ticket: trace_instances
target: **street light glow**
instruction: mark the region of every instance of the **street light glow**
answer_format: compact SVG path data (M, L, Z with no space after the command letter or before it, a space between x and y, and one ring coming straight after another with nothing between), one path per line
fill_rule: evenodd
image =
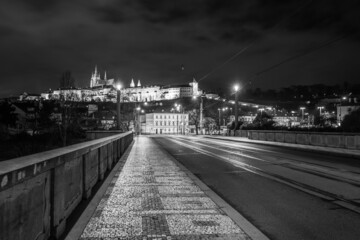
M237 83L234 87L234 90L237 92L239 89L240 88L238 84Z

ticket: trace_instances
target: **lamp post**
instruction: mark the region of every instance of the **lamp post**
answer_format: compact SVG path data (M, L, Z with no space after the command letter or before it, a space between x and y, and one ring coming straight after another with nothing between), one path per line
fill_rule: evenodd
M221 121L221 117L220 113L221 109L219 108L218 107L219 117L219 129L220 131Z
M238 125L238 92L240 88L239 85L235 85L234 87L235 93L235 125L234 134L235 136L235 132Z
M120 130L121 130L121 126L120 121L121 123L120 112L120 96L121 84L117 84L116 89L117 87L117 129Z
M185 135L185 123L184 112L184 108L183 106L179 104L179 106L178 104L179 111L181 114L181 121L182 125L181 134ZM182 110L181 112L180 110L181 108Z
M305 107L300 107L300 109L302 112L302 123L304 120L304 113Z
M199 95L200 99L200 120L199 118L200 125L199 123L200 132L202 135L203 123L203 99L204 95ZM193 99L196 100L197 98L197 96L193 96Z
M136 109L136 119L137 117L136 124L136 132L138 136L140 134L139 123L139 114L141 110L140 106L139 105Z
M180 112L181 105L176 103L174 105L177 111ZM177 116L177 135L179 132L179 125L178 122L179 124L178 118L178 114Z
M319 113L321 117L322 112L321 112L323 108L324 110L324 106L320 106L316 108L320 109L319 110Z

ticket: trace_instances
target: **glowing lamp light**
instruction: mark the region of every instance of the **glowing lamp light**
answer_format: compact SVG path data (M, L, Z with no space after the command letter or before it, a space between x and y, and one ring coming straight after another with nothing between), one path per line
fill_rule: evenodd
M238 91L240 87L238 86L240 85L235 85L234 88L235 91Z
M120 91L122 86L120 85L122 84L117 84L116 86L117 90L119 90Z

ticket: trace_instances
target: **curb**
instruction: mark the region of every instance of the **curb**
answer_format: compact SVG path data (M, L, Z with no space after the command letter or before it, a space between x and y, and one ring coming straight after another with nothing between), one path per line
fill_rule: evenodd
M112 181L118 171L121 170L125 163L129 155L131 150L134 143L134 141L133 141L126 150L117 163L106 178L101 186L95 194L90 202L81 215L67 235L66 234L65 240L72 240L79 239L85 228L87 224L91 218L102 198Z

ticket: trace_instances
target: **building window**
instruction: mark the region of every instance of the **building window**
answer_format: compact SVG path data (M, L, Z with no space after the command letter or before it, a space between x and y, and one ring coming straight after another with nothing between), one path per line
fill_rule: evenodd
M155 123L155 126L159 125L158 124L157 120Z

